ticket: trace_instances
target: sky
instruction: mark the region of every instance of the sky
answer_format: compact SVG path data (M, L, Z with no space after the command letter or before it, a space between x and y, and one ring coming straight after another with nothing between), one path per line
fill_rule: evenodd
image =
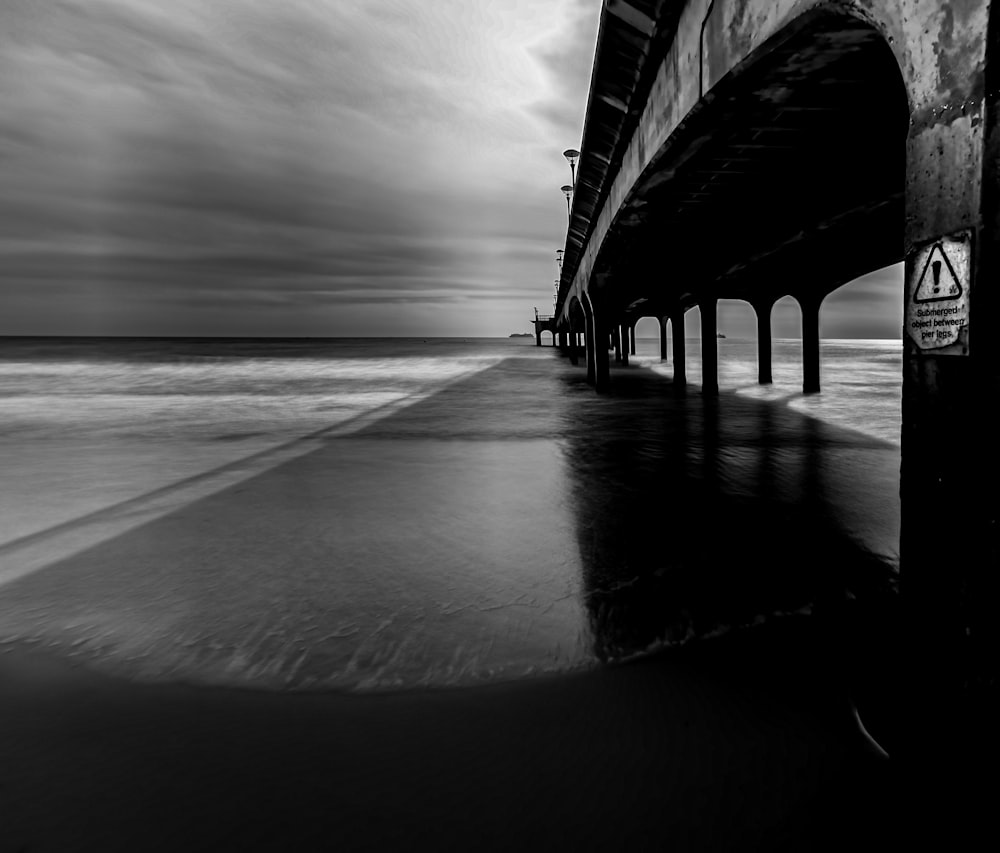
M560 188L570 177L562 150L580 146L601 2L588 0L143 0L4 0L0 4L0 334L331 336L406 335L501 336L530 329L531 309L550 310L557 271L555 253L565 239L566 207ZM868 283L871 299L900 302L899 286L884 275ZM901 322L893 318L865 328L860 337L898 337ZM856 327L846 326L824 324L824 335L847 336Z

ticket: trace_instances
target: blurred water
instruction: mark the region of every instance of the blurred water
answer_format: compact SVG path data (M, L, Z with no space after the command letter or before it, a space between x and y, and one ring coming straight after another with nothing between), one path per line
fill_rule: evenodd
M316 433L346 424L368 413L407 405L461 377L496 364L510 348L506 341L474 347L446 340L358 341L223 341L191 339L5 339L0 346L0 456L7 483L16 486L0 495L0 544Z
M859 431L890 443L899 444L901 419L902 340L839 339L821 341L821 395L801 394L802 376L801 341L777 338L772 344L772 385L761 386L757 382L757 353L755 340L726 338L719 340L719 388L757 399L782 401L794 409L826 422ZM635 361L669 377L673 372L669 363L660 364L658 340L640 338L637 342ZM685 347L688 380L695 383L701 382L702 365L699 340L688 340Z
M8 339L0 350L0 392L4 416L1 437L6 440L30 435L32 439L139 436L162 441L255 438L279 441L319 429L387 403L431 391L456 378L496 363L505 353L503 345L473 349L461 344L414 351L414 345L349 343L338 347L325 342L303 343L296 350L289 341L273 348L268 342L247 342L241 347L224 343L165 340L158 349L141 340L134 349L112 339L104 348L94 343L45 346Z
M525 340L348 340L344 341L4 341L0 347L0 458L7 486L0 498L0 641L34 641L129 676L296 689L372 689L464 684L588 666L807 606L833 588L876 589L892 576L897 524L899 346L890 342L825 342L823 394L806 398L798 390L797 343L775 343L773 388L755 385L755 351L749 342L720 340L721 401L673 398L654 342L640 341L639 361L653 370L615 370L613 395L595 396L577 369ZM697 352L689 345L689 379L698 380Z

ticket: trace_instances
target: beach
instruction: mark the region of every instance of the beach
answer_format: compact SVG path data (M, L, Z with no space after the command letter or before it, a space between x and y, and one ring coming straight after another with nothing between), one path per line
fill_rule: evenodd
M768 637L767 630L737 643L711 641L702 649L589 672L520 683L385 695L294 694L124 682L25 650L0 654L4 697L0 733L5 759L0 775L5 850L69 850L509 849L832 850L877 848L897 827L889 764L872 751L818 665L806 624L788 625Z
M497 2L0 0L0 187L0 806L0 853L373 850L766 853L995 849L1000 785L998 451L994 424L1000 363L989 342L998 212L1000 0L741 0Z
M613 394L596 397L577 369L551 352L513 342L484 354L473 370L436 378L418 395L378 400L388 411L360 408L324 427L324 397L295 432L259 416L252 431L236 416L217 427L245 451L132 495L120 481L106 505L66 508L0 546L7 579L0 588L4 761L0 785L10 849L395 849L426 845L444 849L842 849L854 833L887 831L894 813L880 794L892 766L868 734L892 751L892 638L898 445L799 411L780 393L775 400L724 388L718 401L673 394L668 378L641 364L616 370ZM190 429L143 437L140 418L116 437L122 453L142 442L190 463L193 448L220 442ZM54 426L49 441L70 441Z

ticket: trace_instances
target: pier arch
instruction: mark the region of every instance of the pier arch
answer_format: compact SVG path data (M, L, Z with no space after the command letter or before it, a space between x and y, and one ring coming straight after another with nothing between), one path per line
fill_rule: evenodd
M909 102L897 59L883 34L848 8L818 4L766 40L713 85L712 97L699 100L633 183L599 245L592 239L576 274L576 286L599 294L610 306L647 302L660 316L669 316L673 305L700 307L699 316L718 299L743 299L759 309L787 293L813 311L827 292L863 273L901 259L903 248L903 202ZM714 394L717 352L712 340L702 339L703 390ZM818 375L811 355L808 390L817 390Z
M650 356L659 352L658 343L655 345L651 342L660 340L661 325L659 316L645 315L636 320L634 328L638 355Z

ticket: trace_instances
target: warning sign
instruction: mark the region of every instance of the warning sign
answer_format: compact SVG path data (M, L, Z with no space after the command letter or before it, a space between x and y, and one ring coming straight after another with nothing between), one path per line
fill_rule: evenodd
M907 259L907 297L905 327L910 338L921 350L935 350L942 354L968 355L968 296L971 279L972 239L971 231L965 231L940 238L915 250Z

